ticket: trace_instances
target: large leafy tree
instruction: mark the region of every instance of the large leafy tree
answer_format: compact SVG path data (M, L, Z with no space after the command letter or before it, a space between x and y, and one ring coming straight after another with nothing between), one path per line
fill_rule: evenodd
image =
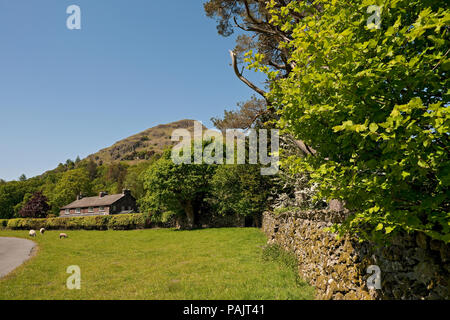
M143 174L144 186L146 194L140 201L141 210L148 211L156 216L160 216L168 211L174 213L179 217L183 217L187 218L187 228L193 228L195 223L195 218L199 211L199 209L209 191L209 183L215 169L215 165L201 164L175 164L171 158L171 151L166 151L160 160L156 162Z
M241 164L219 165L211 181L211 196L210 201L214 209L221 215L227 215L229 214L255 217L259 217L266 208L266 203L268 195L269 180L267 177L260 174L261 167L257 165Z
M256 54L246 60L252 62L249 67L261 70L267 74L271 83L271 92L266 96L280 117L278 125L316 150L315 154L303 158L291 157L287 163L294 172L308 171L322 196L344 200L347 206L354 214L338 229L342 232L351 231L362 237L379 239L398 230L424 232L434 238L450 242L450 192L449 129L450 123L448 110L449 32L450 13L442 1L420 0L403 0L375 1L381 10L381 22L378 29L367 24L370 14L366 11L373 1L359 0L340 1L324 0L311 2L292 1L280 7L280 1L270 1L267 8L271 16L271 24L289 33L291 38L279 43L279 48L287 48L291 54L289 61L294 67L288 75L280 77L280 73L266 66L264 55ZM299 12L309 12L301 19L294 19Z
M136 199L141 199L145 194L144 181L143 177L143 173L148 170L148 168L158 160L158 156L153 156L150 160L143 162L131 167L127 170L127 174L124 183L125 187L131 190L132 193Z
M37 178L32 178L25 181L15 181L7 182L0 184L0 218L7 219L14 217L14 214L19 210L15 210L17 205L21 203L26 195L30 195L37 191L41 184L40 180Z
M79 194L89 195L91 192L91 182L89 178L89 174L87 170L83 168L78 169L70 170L64 173L53 188L49 188L47 191L51 202L52 209L54 214L58 214L60 208L74 201Z
M47 217L48 211L49 213L50 208L47 197L44 196L42 192L38 191L39 192L34 193L30 200L29 199L24 206L19 212L19 216L25 218L43 218Z

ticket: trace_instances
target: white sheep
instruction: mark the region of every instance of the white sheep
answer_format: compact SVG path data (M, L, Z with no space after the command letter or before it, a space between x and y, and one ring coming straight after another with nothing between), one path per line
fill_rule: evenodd
M29 236L32 237L36 237L36 231L34 230L30 230L29 232Z
M46 229L45 228L41 228L40 231L41 234L43 235L45 233Z
M59 239L64 238L68 238L68 235L64 233L60 233L59 237L61 238Z

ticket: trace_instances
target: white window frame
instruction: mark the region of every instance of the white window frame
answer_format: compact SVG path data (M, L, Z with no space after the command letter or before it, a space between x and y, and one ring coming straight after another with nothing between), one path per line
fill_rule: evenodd
M88 207L88 213L94 213L94 207Z
M100 206L99 208L99 212L105 212L105 207L104 206Z
M76 208L75 211L76 214L81 214L81 208Z
M65 209L65 214L68 215L70 214L70 209Z

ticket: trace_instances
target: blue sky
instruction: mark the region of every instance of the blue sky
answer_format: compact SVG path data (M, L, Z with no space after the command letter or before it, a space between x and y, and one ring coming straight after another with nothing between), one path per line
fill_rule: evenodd
M224 38L216 34L215 21L206 17L203 10L204 0L153 1L147 0L39 0L0 0L0 179L15 180L23 173L31 177L52 169L69 158L84 157L131 135L156 125L187 118L201 121L210 128L210 117L222 115L224 109L235 108L236 103L247 99L254 93L236 78L231 68L228 50L234 48L234 37ZM74 4L81 7L82 30L68 30L66 8ZM258 83L263 78L247 70L249 77Z

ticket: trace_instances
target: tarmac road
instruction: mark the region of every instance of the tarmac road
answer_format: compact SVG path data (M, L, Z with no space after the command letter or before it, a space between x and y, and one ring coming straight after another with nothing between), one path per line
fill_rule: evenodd
M37 245L32 241L24 239L4 237L0 237L0 278L5 276L16 268L22 264L31 257L33 248Z

